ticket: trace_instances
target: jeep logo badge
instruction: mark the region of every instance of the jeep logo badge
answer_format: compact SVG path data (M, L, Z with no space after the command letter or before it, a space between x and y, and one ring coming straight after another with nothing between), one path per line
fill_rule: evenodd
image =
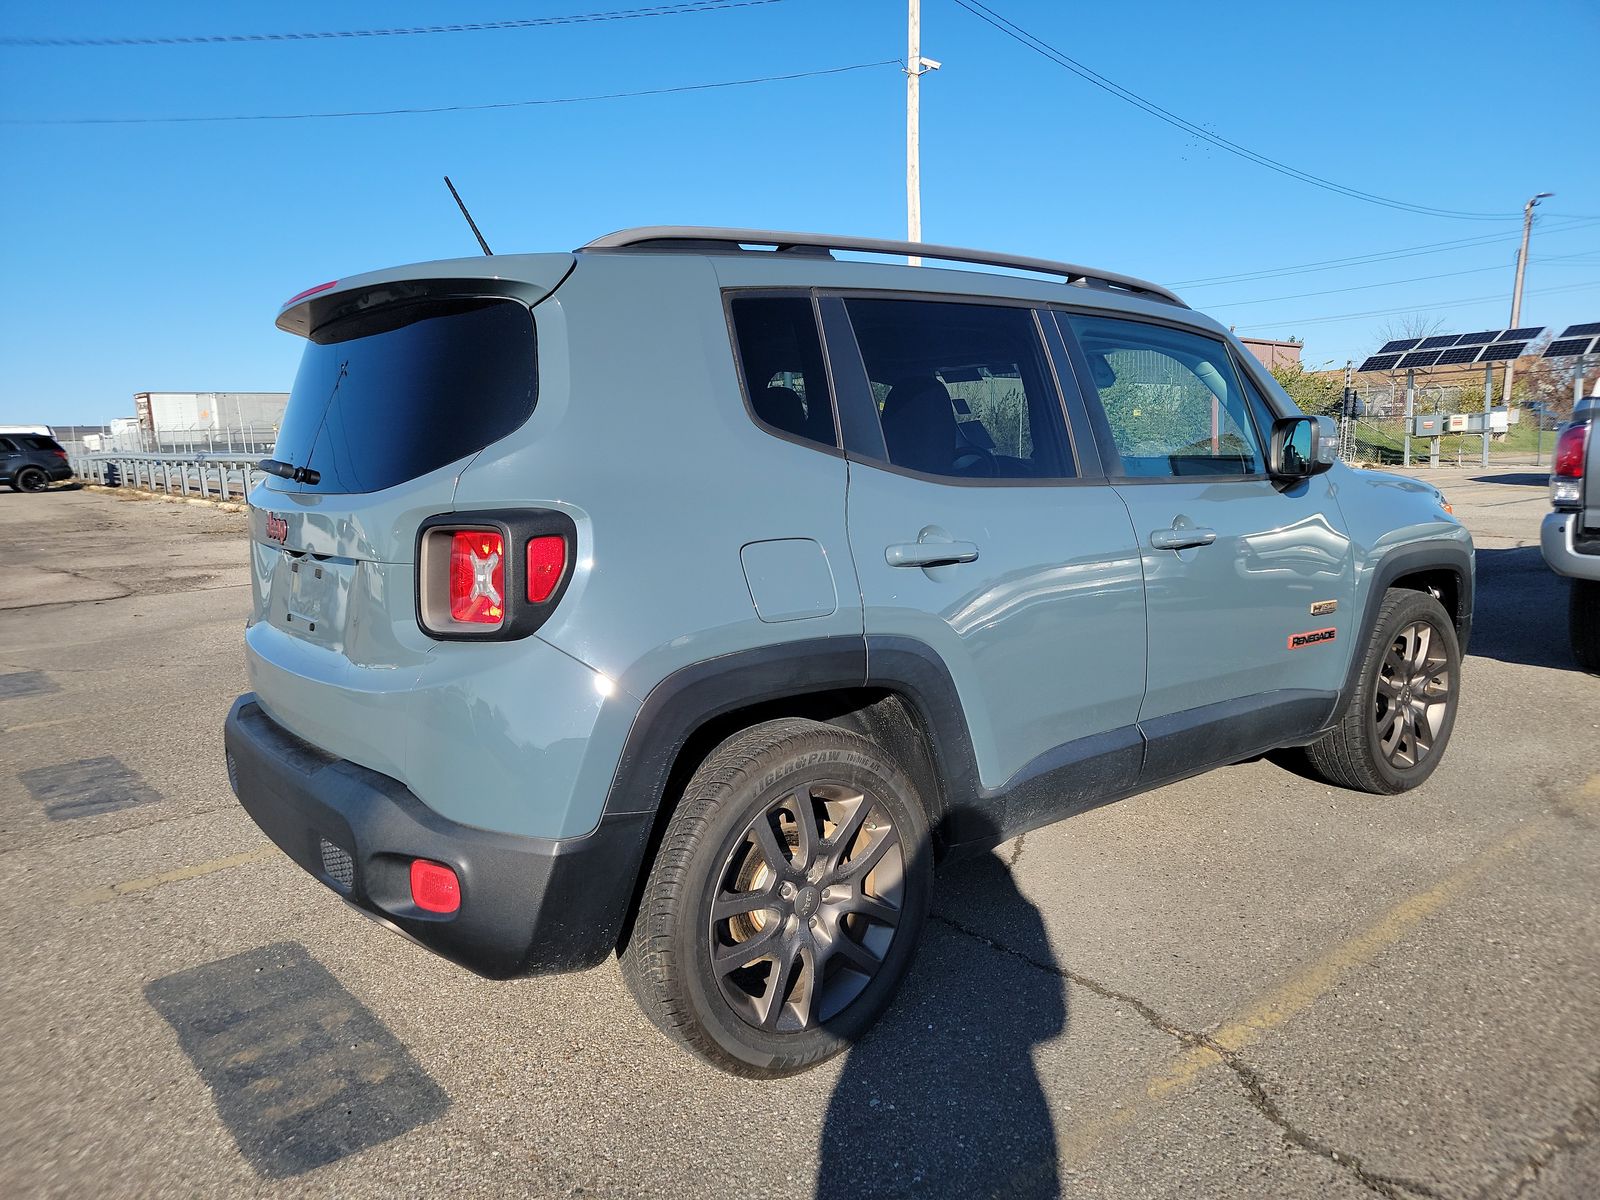
M287 522L285 518L276 514L268 513L266 519L266 536L270 539L282 544L286 541L287 533Z

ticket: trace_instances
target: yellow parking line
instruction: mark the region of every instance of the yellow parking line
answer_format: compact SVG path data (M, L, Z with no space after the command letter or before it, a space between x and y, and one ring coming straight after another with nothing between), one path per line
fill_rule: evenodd
M215 872L269 860L281 853L275 846L269 845L251 851L174 869L160 874L128 880L80 893L73 898L72 903L81 906L105 902L125 895L147 891L166 884L201 877Z
M1528 822L1478 853L1430 888L1402 900L1368 928L1334 947L1209 1036L1207 1045L1190 1046L1175 1058L1170 1067L1127 1094L1109 1115L1078 1124L1061 1136L1062 1161L1074 1163L1107 1136L1132 1123L1147 1107L1191 1086L1203 1073L1225 1062L1223 1053L1233 1053L1251 1045L1300 1014L1335 987L1348 970L1368 963L1496 866L1551 827L1551 818L1539 818ZM1579 806L1588 807L1600 799L1600 776L1594 776L1580 792Z

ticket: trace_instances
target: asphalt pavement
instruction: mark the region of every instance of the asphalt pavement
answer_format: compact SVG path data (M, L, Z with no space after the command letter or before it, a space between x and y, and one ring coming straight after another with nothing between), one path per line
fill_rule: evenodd
M1453 743L1429 784L1400 798L1344 793L1258 760L1093 810L945 872L914 971L886 1020L845 1057L785 1082L738 1081L685 1057L651 1028L630 1001L614 964L581 974L490 984L412 946L351 911L267 844L229 794L219 740L222 715L245 685L241 638L248 601L243 514L88 491L0 496L0 1181L4 1196L776 1196L1597 1197L1600 1184L1600 681L1578 672L1565 645L1565 589L1538 557L1546 478L1530 467L1433 473L1478 542L1477 616Z

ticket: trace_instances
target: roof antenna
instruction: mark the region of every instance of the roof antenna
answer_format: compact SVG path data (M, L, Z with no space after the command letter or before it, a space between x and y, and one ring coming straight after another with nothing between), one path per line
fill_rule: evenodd
M444 180L451 194L472 231L485 256L492 256L493 254L475 222L449 177L445 175Z

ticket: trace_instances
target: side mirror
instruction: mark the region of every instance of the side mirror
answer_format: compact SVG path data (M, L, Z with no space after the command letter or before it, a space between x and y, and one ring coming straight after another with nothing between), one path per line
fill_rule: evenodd
M1274 422L1269 453L1269 474L1275 478L1285 480L1303 479L1328 470L1337 458L1337 425L1330 417L1292 416L1278 419Z

